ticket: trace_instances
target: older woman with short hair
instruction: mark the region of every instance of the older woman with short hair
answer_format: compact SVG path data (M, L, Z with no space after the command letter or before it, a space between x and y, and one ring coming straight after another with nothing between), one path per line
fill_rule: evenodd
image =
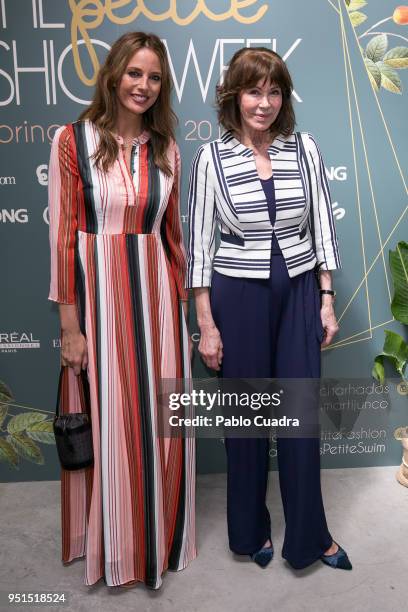
M189 195L190 238L189 242L188 287L194 289L198 325L201 333L199 351L206 365L224 378L320 378L321 348L329 345L338 328L333 306L334 296L330 271L341 267L329 191L321 154L314 138L308 133L294 132L295 118L291 101L292 81L286 65L279 55L266 48L240 49L234 56L218 91L218 118L225 131L219 139L201 146L192 164ZM351 570L351 564L344 549L333 541L327 527L321 491L319 438L277 438L280 485L286 525L282 556L296 569L304 568L318 559L333 567ZM225 438L228 464L228 529L230 549L239 554L248 554L264 568L273 557L269 513L265 503L268 475L269 439ZM217 224L220 231L220 245L216 253L214 236ZM320 288L316 280L316 268L319 272Z

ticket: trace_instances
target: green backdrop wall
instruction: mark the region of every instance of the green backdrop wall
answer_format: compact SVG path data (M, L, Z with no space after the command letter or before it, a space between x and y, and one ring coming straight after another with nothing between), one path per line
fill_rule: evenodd
M56 307L47 301L49 277L47 194L47 167L52 136L58 126L76 119L91 98L97 68L113 41L127 30L144 30L156 32L167 45L174 85L174 107L179 118L178 139L182 154L182 220L186 229L186 198L190 160L200 144L219 135L214 112L214 90L233 53L242 46L264 45L278 51L287 62L295 83L294 99L298 128L313 133L322 149L329 178L343 267L335 276L340 331L333 345L323 353L323 373L337 378L370 377L372 359L382 348L384 327L401 331L389 312L392 284L388 267L388 250L407 236L406 168L408 133L406 118L407 55L408 31L408 7L397 8L392 0L159 0L104 1L100 0L0 0L0 218L1 280L0 319L0 378L14 396L10 400L3 385L0 400L0 457L1 481L59 479L59 468L51 433L23 429L34 418L52 419L59 365L59 328ZM399 464L400 447L391 434L396 425L403 424L404 412L390 411L380 446L378 429L365 431L359 452L347 453L335 448L345 441L330 442L327 452L322 448L322 467ZM224 470L223 440L199 440L197 465L200 471ZM194 373L199 377L210 375L195 356ZM199 340L197 329L192 322L194 342ZM13 416L24 414L17 426Z

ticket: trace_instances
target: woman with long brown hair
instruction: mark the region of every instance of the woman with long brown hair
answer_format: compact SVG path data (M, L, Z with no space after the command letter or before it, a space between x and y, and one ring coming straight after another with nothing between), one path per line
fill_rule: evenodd
M87 368L93 436L94 467L72 472L62 470L62 558L65 563L77 557L86 556L85 584L91 585L103 577L109 587L142 581L152 588L159 589L165 569L181 570L196 556L194 530L194 440L159 437L158 389L161 379L181 379L190 377L188 332L186 326L187 295L184 285L186 262L179 211L180 154L174 139L175 116L170 105L171 80L165 47L157 36L133 31L116 40L99 72L93 101L77 120L58 129L53 140L49 170L51 281L49 299L59 303L62 340L61 357L66 373L62 396L62 410L76 412L80 402L75 377Z

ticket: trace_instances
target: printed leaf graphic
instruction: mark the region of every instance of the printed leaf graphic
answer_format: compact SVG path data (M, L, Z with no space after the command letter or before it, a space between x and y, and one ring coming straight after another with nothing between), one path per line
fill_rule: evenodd
M408 47L399 46L389 50L385 55L383 59L383 62L392 67L397 69L408 68Z
M29 437L35 441L47 444L55 444L55 439L53 429L53 421L43 421L41 422L33 423L28 427L26 431Z
M367 4L366 0L352 0L347 3L348 9L348 11L355 11L360 9L367 5Z
M354 11L349 13L350 19L353 26L354 27L356 27L363 23L367 18L368 17L364 14L358 11Z
M365 63L371 83L374 89L377 90L381 87L381 72L378 66L373 61L368 58L365 58Z
M392 68L381 62L377 64L381 72L381 86L386 89L394 93L402 94L402 84L400 78L396 72Z
M29 461L40 465L44 464L44 458L41 450L34 441L29 438L26 434L22 433L15 433L15 434L7 436L7 441L12 445L14 449L20 456Z
M14 468L18 469L19 458L17 453L14 449L12 445L4 439L0 438L0 461L6 462L11 464Z
M6 404L0 404L0 427L1 427L7 415L8 411L8 405Z
M401 427L397 428L394 432L394 438L397 440L401 440L405 438L408 438L408 427L404 426L406 427Z
M47 415L42 413L36 412L30 412L26 413L22 413L15 416L9 421L7 425L7 429L10 434L14 434L25 430L32 424L36 422L42 421L46 419Z
M13 400L13 397L11 392L7 385L1 381L0 382L0 404L6 404Z
M346 5L349 6L350 5L350 1L352 0L345 0Z
M366 48L366 56L374 62L377 62L381 60L386 52L388 45L388 40L386 34L380 34L371 39Z

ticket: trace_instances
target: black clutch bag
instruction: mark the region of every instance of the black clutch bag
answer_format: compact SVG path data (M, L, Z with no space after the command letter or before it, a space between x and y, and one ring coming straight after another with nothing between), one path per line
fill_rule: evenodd
M68 376L68 368L63 366L60 372L56 408L56 415L54 419L53 426L57 450L61 467L67 470L76 470L88 467L94 463L90 409L89 385L87 376L85 371L81 370L81 375L76 376L81 403L85 408L85 412L60 414L61 397L63 393L64 381L64 374ZM64 382L68 386L68 379Z

